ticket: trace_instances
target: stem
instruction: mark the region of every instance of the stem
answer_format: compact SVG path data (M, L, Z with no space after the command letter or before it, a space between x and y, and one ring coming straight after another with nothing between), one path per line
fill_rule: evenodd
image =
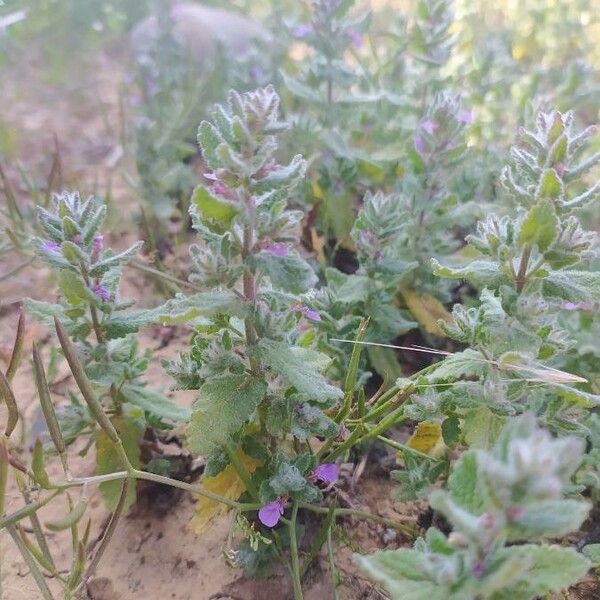
M44 599L45 600L53 600L52 594L45 581L44 577L31 554L28 550L25 544L18 533L14 525L8 525L6 528L26 563Z
M516 289L519 294L522 290L527 281L527 270L532 250L532 247L529 245L524 248L522 255L520 263L519 268L516 279Z
M135 260L129 263L130 266L142 272L149 274L158 279L162 279L183 287L187 287L201 292L202 288L190 282L178 278L170 274L144 264Z
M296 531L296 523L299 504L295 501L293 505L291 518L288 526L290 542L292 565L292 580L295 600L303 600L303 596L300 575L300 567L298 549Z
M327 546L328 558L330 569L331 582L332 584L333 600L338 600L339 598L337 591L337 572L335 566L333 550L332 538L331 534L333 529L329 528L327 532Z
M76 591L82 589L87 583L94 573L116 529L117 524L124 510L129 484L129 478L123 480L120 495L116 506L111 516L107 527L100 543Z
M387 527L395 529L408 536L413 537L418 533L417 529L409 525L403 524L398 522L369 512L347 508L336 508L334 512L336 517L353 516L359 518L376 522L387 526ZM303 503L298 503L299 508L322 514L328 514L329 508Z

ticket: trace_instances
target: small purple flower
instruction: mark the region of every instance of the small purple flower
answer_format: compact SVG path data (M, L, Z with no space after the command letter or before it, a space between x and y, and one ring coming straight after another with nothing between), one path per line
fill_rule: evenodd
M304 39L308 36L313 33L314 29L312 25L307 23L297 25L292 31L292 34L295 39Z
M460 122L464 124L468 124L472 123L473 119L473 115L471 111L466 109L460 109L456 114L456 119Z
M438 127L436 123L430 119L426 119L420 123L420 127L429 134L433 135Z
M77 233L73 238L73 242L79 246L81 246L83 242L83 238L81 234L79 233Z
M254 81L259 81L263 80L265 76L265 72L263 68L259 65L255 64L251 66L250 70L250 74Z
M104 236L101 234L96 234L93 239L92 244L92 251L93 255L97 257L102 251L104 246Z
M50 240L48 240L42 243L42 249L46 252L59 252L60 250L60 246L56 243Z
M349 28L345 33L350 39L353 45L357 48L361 48L363 44L363 37L361 33L357 29L353 28Z
M306 318L313 321L317 322L321 321L321 317L318 311L314 310L307 306L303 305L300 309L300 311L303 315Z
M109 301L111 296L109 291L99 283L97 283L93 285L92 291L104 301L107 302Z
M423 140L421 136L417 134L416 133L413 137L413 144L416 151L420 154L424 154L425 150L425 146Z
M279 257L285 257L288 253L288 245L281 243L273 243L266 245L264 249Z
M267 504L260 509L258 513L259 520L267 527L274 527L279 521L284 512L285 499L283 497L279 497L274 501Z
M217 179L217 175L213 172L205 172L203 176L207 179L211 181L216 181Z
M576 303L570 302L565 302L560 306L565 310L571 311L582 310L591 310L592 306L589 302L580 302Z
M321 482L328 484L335 483L338 478L338 469L336 463L324 463L317 466L313 471L310 477Z

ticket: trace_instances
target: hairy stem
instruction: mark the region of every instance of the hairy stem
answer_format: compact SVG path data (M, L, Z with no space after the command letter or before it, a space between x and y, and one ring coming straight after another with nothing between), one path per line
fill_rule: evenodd
M303 600L303 596L301 584L299 556L296 529L296 523L298 510L299 506L298 502L294 502L290 521L288 526L290 542L292 566L292 580L295 600Z

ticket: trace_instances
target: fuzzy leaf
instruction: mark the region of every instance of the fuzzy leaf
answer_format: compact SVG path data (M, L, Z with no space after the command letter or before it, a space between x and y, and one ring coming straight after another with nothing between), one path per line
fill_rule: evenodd
M559 230L559 222L552 202L548 200L542 200L535 205L530 209L521 225L519 236L519 240L522 245L536 245L542 253L547 250L557 238Z
M342 398L343 394L342 390L330 384L307 359L312 353L307 354L304 348L296 347L290 347L287 343L263 338L258 344L255 350L257 357L274 372L282 377L304 397L308 400L321 403L325 403Z
M314 287L317 282L317 277L308 263L295 251L290 251L284 256L278 256L271 252L267 251L262 251L254 257L255 266L266 272L275 288L279 288L285 291L297 294L303 293Z
M248 375L224 374L211 378L200 387L198 400L194 403L191 421L187 429L187 439L192 449L196 452L206 455L213 451L219 446L228 443L233 435L246 423L265 396L267 385L265 381Z
M154 417L174 423L179 422L187 422L191 415L189 408L182 407L175 404L168 398L161 393L146 387L134 384L130 384L123 387L121 391L124 401L137 406Z
M197 209L199 214L204 219L213 220L224 226L228 226L239 210L236 206L231 203L220 199L212 195L208 189L202 185L198 185L195 189L192 195L191 202Z
M600 272L576 271L573 270L569 271L564 270L551 272L544 280L544 290L545 294L573 302L585 302L600 303Z

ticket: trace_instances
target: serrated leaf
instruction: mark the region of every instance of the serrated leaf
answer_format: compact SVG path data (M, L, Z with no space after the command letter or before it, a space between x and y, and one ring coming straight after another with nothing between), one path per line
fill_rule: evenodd
M131 420L121 417L115 417L111 420L123 444L124 449L130 462L134 468L140 468L140 449L139 444L141 433L136 423ZM99 429L96 433L96 471L98 475L111 473L124 470L124 467L109 437L103 430ZM121 491L122 481L116 480L101 483L99 487L107 507L111 510L115 508ZM125 510L129 509L136 499L136 486L134 481L130 481L125 504Z
M573 302L585 302L600 303L600 272L596 272L567 270L561 271L554 271L548 274L543 283L545 294Z
M176 405L168 398L161 393L139 385L129 384L122 387L120 392L123 397L124 401L139 407L154 417L174 423L181 422L187 422L191 415L190 409Z
M354 560L369 577L382 584L389 593L392 600L448 600L448 590L427 579L425 575L424 561L429 560L424 554L415 550L404 549L379 551L367 556L354 555Z
M485 501L484 495L479 484L477 452L467 451L460 459L453 468L448 480L447 487L453 501L469 512L478 515L484 511Z
M247 315L248 309L242 300L232 292L228 290L212 290L188 296L180 294L168 301L164 305L148 311L147 317L148 321L154 321L163 324L175 324L190 321L202 317L210 317L220 314L242 318Z
M450 380L455 380L464 377L482 377L489 373L490 369L490 364L480 352L471 348L467 348L466 350L452 354L447 357L438 363L435 369L427 376L431 381Z
M280 256L268 251L261 251L254 258L254 263L256 267L265 271L269 277L274 287L296 294L304 293L315 286L317 282L317 278L313 270L307 262L301 258L297 252L291 250L284 256Z
M590 561L571 548L566 548L554 545L526 545L506 547L499 550L497 556L505 559L514 556L524 562L528 562L529 566L521 580L516 585L508 586L503 590L504 598L523 598L532 599L536 597L544 596L550 592L558 592L567 588L575 583L585 576L590 567Z
M267 389L266 381L248 375L225 374L212 378L204 383L199 390L199 398L194 404L191 419L187 429L187 440L194 451L205 455L210 453L220 446L227 444L233 435L238 432L249 419L264 397Z
M263 339L258 344L254 352L259 359L274 372L284 378L290 385L294 387L301 396L308 400L323 403L341 399L343 395L342 389L328 383L324 376L311 364L304 357L309 356L305 351L306 349L298 347L290 347L287 343L274 340Z
M233 465L229 465L213 477L204 475L200 481L205 490L234 501L237 501L246 490L244 483L239 477ZM192 520L191 524L195 532L200 535L210 526L214 519L231 509L224 504L208 498L200 496L196 504L195 515ZM260 463L238 450L238 456L240 460L251 475Z
M548 169L542 173L537 193L538 198L555 200L561 198L564 193L564 184L554 169Z

